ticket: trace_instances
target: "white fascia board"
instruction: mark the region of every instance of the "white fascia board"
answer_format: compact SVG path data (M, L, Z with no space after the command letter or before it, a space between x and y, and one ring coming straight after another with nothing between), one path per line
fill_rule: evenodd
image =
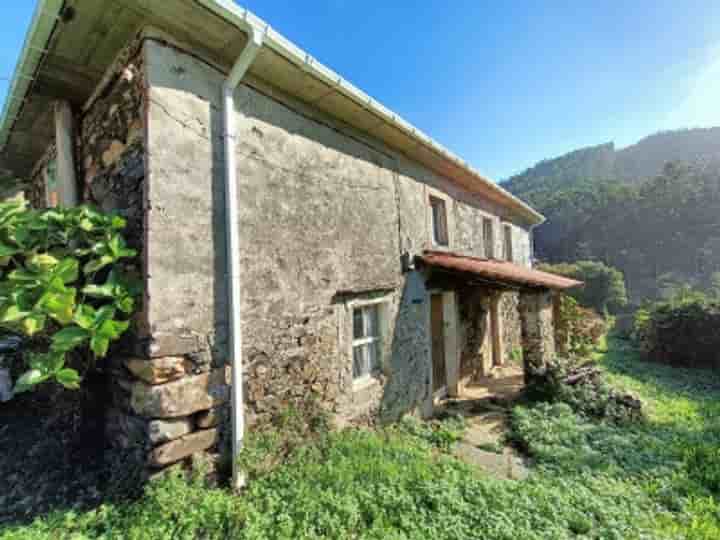
M463 169L486 187L525 215L534 224L542 223L545 219L540 213L483 175L449 150L343 78L331 69L321 63L270 27L270 25L246 9L239 6L230 0L195 0L220 16L242 28L252 26L257 31L265 34L264 44L297 66L355 102L361 107L371 112L390 125L413 138L433 152Z
M4 149L9 139L11 130L32 83L38 66L44 56L48 41L59 17L64 1L60 0L38 0L35 11L20 54L11 82L0 119L0 152Z

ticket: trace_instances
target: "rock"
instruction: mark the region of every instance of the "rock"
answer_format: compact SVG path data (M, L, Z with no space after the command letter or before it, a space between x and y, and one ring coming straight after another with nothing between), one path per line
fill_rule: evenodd
M199 428L208 428L213 427L219 424L222 418L223 412L221 408L214 408L209 410L198 413L196 417L196 423Z
M153 445L161 444L184 436L192 431L192 423L189 418L182 418L173 420L154 420L149 423L148 428L148 435Z
M118 140L113 140L110 146L102 155L102 161L104 166L108 167L116 163L125 150L126 146L125 144Z
M152 467L162 467L174 463L194 454L208 449L218 442L218 429L209 429L195 432L167 443L154 449L150 455L149 462Z
M143 136L143 125L140 119L133 121L128 130L128 133L126 137L126 143L128 146L137 140L140 140Z
M12 381L9 370L5 368L0 368L0 402L6 402L13 398L13 386Z
M187 376L181 379L161 385L149 385L141 381L136 381L133 385L130 402L132 410L139 415L154 418L170 418L186 416L227 402L229 398L228 376L225 369L221 368L208 373L192 376Z
M126 368L134 375L138 378L149 384L154 385L166 383L184 377L186 374L185 364L186 364L184 357L169 357L157 358L150 360L135 358L130 358L125 361Z

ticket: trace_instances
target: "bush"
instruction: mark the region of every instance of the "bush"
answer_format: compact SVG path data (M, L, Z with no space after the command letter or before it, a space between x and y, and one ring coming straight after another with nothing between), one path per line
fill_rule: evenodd
M587 417L602 419L621 424L637 421L643 418L641 402L633 396L619 391L607 382L602 371L592 361L584 363L576 360L557 359L548 364L544 372L536 374L530 382L527 395L533 400L567 404L574 411Z
M598 261L579 261L574 263L548 264L539 265L539 270L558 274L585 282L584 286L568 291L571 296L576 299L581 306L595 310L595 312L603 314L607 312L614 313L624 307L628 302L624 276L621 271Z
M85 206L68 209L31 210L24 201L0 202L0 327L10 332L27 336L20 365L11 366L14 372L22 371L15 385L15 392L23 392L47 381L54 381L74 390L79 387L82 372L94 364L95 359L106 356L110 343L118 338L127 330L139 291L138 281L130 277L122 263L136 256L136 252L128 248L121 233L127 223L122 217L104 214ZM74 364L69 366L69 353L73 353Z
M566 349L559 352L572 356L586 357L591 354L607 331L609 325L602 317L590 309L581 307L575 299L569 296L563 295L560 300L559 320L555 321L558 342L564 345Z
M706 296L696 291L687 291L683 289L669 300L650 304L636 313L633 335L641 351L648 360L656 361L676 366L720 368L720 301Z

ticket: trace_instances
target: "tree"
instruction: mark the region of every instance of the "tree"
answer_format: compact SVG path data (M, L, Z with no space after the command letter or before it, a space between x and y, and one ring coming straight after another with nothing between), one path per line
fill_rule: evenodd
M628 301L624 277L622 272L599 261L579 261L575 263L564 263L553 265L541 265L539 269L573 278L584 282L584 286L568 292L582 306L593 309L599 313L616 312L626 305Z

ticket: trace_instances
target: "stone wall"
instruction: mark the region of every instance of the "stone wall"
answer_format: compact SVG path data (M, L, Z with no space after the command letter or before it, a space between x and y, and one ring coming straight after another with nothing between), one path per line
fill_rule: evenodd
M244 366L247 427L261 425L288 408L313 398L341 424L395 419L426 406L430 392L429 296L424 275L403 268L403 262L431 247L428 194L440 194L448 204L451 250L483 256L482 218L495 219L495 254L502 254L502 223L509 219L495 204L480 199L372 139L271 88L261 81L252 79L237 89L236 100L241 253ZM143 306L130 342L109 361L107 433L113 443L135 454L140 465L158 468L183 459L196 452L228 447L229 367L227 361L227 306L221 87L225 74L149 31L122 51L86 110L77 118L77 166L85 200L127 216L129 241L141 254L138 264L146 282ZM458 291L463 377L475 377L491 366L486 314L493 291L467 286ZM356 302L380 299L383 313L382 369L360 387L352 377L352 309ZM501 304L507 353L520 341L517 293L505 293ZM529 265L529 230L521 223L513 223L516 262Z
M513 353L522 349L522 336L519 306L520 298L520 293L513 291L505 291L500 294L499 309L500 317L503 323L502 330L503 348L504 354L503 363L511 361Z
M555 336L553 322L553 293L543 290L536 291L523 291L520 295L519 302L526 381L532 378L535 373L543 372L549 361L553 360L555 356Z
M460 189L446 179L410 161L380 143L277 91L262 81L250 78L236 92L237 145L241 244L243 343L249 425L264 423L281 410L311 394L342 423L373 417L392 419L420 408L428 396L430 371L427 292L421 275L402 271L401 256L415 256L431 246L428 201L430 191L446 196L450 224L450 250L482 255L482 234L476 230L484 215L496 219L495 253L502 253L501 209ZM146 42L148 85L148 192L150 197L148 241L150 357L208 353L218 366L224 363L226 318L223 150L220 97L224 74L178 47L154 41ZM350 303L377 295L386 297L388 320L384 346L387 352L382 371L371 386L357 388L351 379ZM526 226L515 222L514 235L530 237ZM529 254L521 253L529 241L515 247L521 261L529 261Z
M491 332L490 325L490 310L491 302L494 291L483 287L464 287L458 291L458 303L460 326L460 380L464 383L470 382L488 373L492 366Z

